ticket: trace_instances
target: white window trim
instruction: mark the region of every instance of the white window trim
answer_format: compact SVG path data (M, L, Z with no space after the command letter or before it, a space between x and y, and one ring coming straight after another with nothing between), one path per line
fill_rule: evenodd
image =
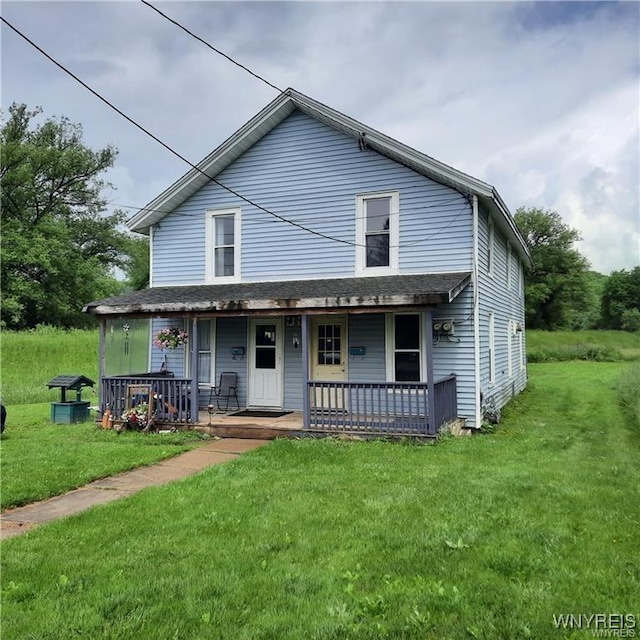
M399 273L399 191L386 191L356 194L356 240L355 273L359 275L391 275ZM390 197L389 238L389 266L381 267L366 267L366 235L365 202L369 199Z
M241 208L227 208L206 211L205 226L205 283L231 283L240 281L241 267ZM214 250L215 228L215 218L224 215L234 215L234 276L220 276L216 277L214 274Z
M515 321L509 319L507 322L507 339L508 361L508 375L510 379L513 374L513 365L512 361L513 357L513 347L512 343L515 332Z
M385 313L385 349L386 381L395 381L395 324L395 315L419 315L420 345L420 382L426 382L426 333L425 329L426 321L426 317L424 312L409 312L389 313Z
M524 300L524 265L518 261L518 291L521 296Z
M495 383L495 365L496 361L495 346L495 317L493 312L490 312L488 320L489 336L489 384L492 385Z
M211 369L210 373L211 377L211 382L207 383L199 380L199 389L208 389L212 386L216 386L216 336L217 326L216 317L210 318L201 318L203 319L207 319L211 321L210 330L210 343L211 347L210 351L211 355ZM195 350L194 348L195 357L199 358L200 349L196 346Z
M487 272L490 277L494 277L495 265L495 251L496 247L495 238L495 227L492 219L489 219L488 226L488 259Z

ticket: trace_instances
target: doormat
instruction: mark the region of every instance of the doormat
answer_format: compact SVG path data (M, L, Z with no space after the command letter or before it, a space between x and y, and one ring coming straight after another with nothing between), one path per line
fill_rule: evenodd
M229 415L231 416L246 417L256 417L275 418L290 414L293 411L279 411L257 410L243 410Z

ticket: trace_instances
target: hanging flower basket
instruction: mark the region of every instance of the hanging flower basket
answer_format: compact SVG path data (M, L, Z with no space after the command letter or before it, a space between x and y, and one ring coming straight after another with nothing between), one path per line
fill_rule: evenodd
M154 346L164 351L168 349L173 350L187 343L188 338L188 334L178 327L169 327L156 332L153 342Z

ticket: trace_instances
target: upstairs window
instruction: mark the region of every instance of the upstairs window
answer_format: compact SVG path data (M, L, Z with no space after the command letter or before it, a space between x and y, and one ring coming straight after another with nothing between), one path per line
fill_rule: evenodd
M375 274L382 274L397 273L398 263L398 251L399 229L398 217L399 213L399 192L385 192L357 196L356 209L356 271L360 273Z
M216 282L225 281L230 282L239 280L240 272L240 209L227 209L207 212L206 225L206 253L205 258L206 278L208 282Z

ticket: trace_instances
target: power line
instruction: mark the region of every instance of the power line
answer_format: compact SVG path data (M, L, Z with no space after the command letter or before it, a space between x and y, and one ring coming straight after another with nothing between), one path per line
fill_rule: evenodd
M238 62L229 55L218 49L163 12L146 0L141 0L142 3L156 12L170 22L218 54L222 56L251 75L277 91L284 94L284 91L244 65Z
M368 245L330 236L312 229L278 214L262 206L222 183L192 163L185 157L130 117L95 90L75 74L59 62L2 16L0 14L0 20L48 59L109 107L115 111L133 125L192 168L214 183L243 201L274 218L273 222L280 221L322 238L355 247L365 247ZM145 0L140 0L145 4L210 48L254 76L282 93L283 91L214 47L157 9ZM413 246L431 239L456 222L465 210L467 205L463 204L453 219L433 233L415 240L403 244L403 246ZM137 207L116 204L116 206L144 211L154 212L159 210L143 207ZM433 202L424 209L451 203L450 196L446 200ZM342 216L323 217L323 223L332 219L343 220ZM173 212L172 215L191 217L186 214ZM389 216L399 215L398 211Z
M455 213L455 216L448 221L445 225L441 226L434 232L411 241L407 241L397 245L389 245L389 248L398 248L418 245L422 243L433 239L451 227L464 213L468 211L468 203L464 203ZM139 207L115 203L110 203L111 206L137 210L138 211L163 212L159 210L143 207ZM344 215L336 216L326 216L322 218L322 222L328 222L333 220L344 221ZM171 217L181 217L193 219L195 215L188 213L182 213L173 211ZM358 247L366 247L366 244L345 241L345 244L349 244ZM422 210L431 208L439 205L438 203L425 206ZM278 223L279 221L275 219L269 219L262 222ZM390 214L390 217L399 216L400 212ZM363 219L363 216L357 216L351 220ZM443 201L446 205L450 200Z
M314 230L292 221L258 204L220 182L215 178L209 175L159 138L145 128L117 107L59 62L2 16L0 14L0 20L64 72L75 80L105 104L115 111L133 125L181 160L208 179L235 196L254 207L281 221L291 225L311 234L339 243L356 246L353 242L339 238L336 238Z
M429 209L440 207L454 206L458 204L460 199L464 198L464 196L455 197L450 195L444 198L436 200L430 200L430 203L420 208L421 213ZM166 211L149 207L143 207L110 201L109 206L134 210L140 212L144 211L149 212L166 213ZM324 215L317 218L321 222L344 221L344 214L337 214L335 215ZM194 218L193 214L179 212L175 210L171 212L173 216L189 218ZM368 219L366 215L354 215L351 219L355 221ZM389 213L389 218L400 217L400 211ZM270 220L270 222L278 222L278 220ZM455 213L459 213L457 209Z

